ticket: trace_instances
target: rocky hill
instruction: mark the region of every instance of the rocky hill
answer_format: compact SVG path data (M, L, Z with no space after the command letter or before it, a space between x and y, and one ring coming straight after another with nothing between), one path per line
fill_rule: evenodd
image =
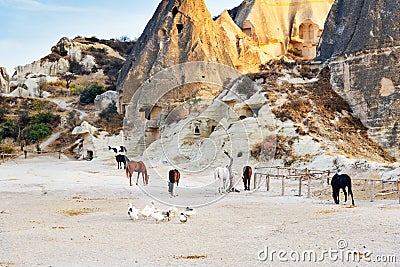
M54 82L58 79L62 79L62 76L66 73L71 73L77 76L85 76L93 74L97 74L105 77L105 86L115 90L116 80L120 69L125 62L125 58L135 42L121 42L117 40L101 40L95 37L88 38L78 37L71 39L64 37L56 45L51 48L51 53L43 58L29 64L22 66L17 66L14 73L10 79L10 85L9 90L13 96L38 96L38 88L40 82Z

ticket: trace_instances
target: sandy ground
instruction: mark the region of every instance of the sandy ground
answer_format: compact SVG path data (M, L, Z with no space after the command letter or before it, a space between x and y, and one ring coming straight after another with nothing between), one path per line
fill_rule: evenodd
M150 183L143 192L138 186L130 187L123 171L117 170L115 161L72 161L65 158L59 160L53 154L38 157L20 158L0 165L0 266L223 266L400 266L400 236L399 219L400 205L395 200L379 200L372 203L366 200L356 201L356 207L352 208L345 204L334 205L331 200L310 199L294 196L294 190L288 189L285 197L279 196L280 188L275 185L270 193L266 191L231 193L221 199L215 192L215 186L208 183L213 180L211 174L194 174L183 179L176 198L169 197L165 180L157 175L167 173L168 167L150 169ZM275 254L264 262L258 259L259 252L267 247L269 252L282 250L301 253L306 250L314 250L319 256L325 250L338 250L338 239L344 239L348 246L341 251L353 250L362 254L370 250L372 263L361 262L331 261L327 256L323 262L296 262L292 259L282 263ZM141 209L152 200L159 209L164 210L170 205L180 205L184 206L205 205L196 209L198 214L182 224L174 217L171 221L157 224L153 220L141 218L134 223L127 215L127 206L129 202ZM378 255L397 257L397 263L377 263Z

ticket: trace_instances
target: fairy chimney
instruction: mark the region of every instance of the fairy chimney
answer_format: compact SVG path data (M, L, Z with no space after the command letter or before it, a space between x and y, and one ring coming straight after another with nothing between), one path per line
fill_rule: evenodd
M177 64L198 61L216 62L230 66L233 66L232 62L228 53L225 49L218 27L213 20L203 0L162 0L156 11L128 57L126 62L122 69L117 82L117 89L119 93L119 112L125 113L125 106L128 105L132 97L143 82L153 75L162 70Z

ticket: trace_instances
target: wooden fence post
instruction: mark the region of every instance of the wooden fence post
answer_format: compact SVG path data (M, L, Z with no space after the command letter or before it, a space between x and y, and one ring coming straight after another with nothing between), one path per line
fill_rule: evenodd
M254 174L254 179L253 183L254 187L254 191L257 187L257 173Z
M374 200L374 181L371 181L370 184L370 201L373 202Z
M58 159L61 159L61 151L59 151L59 154Z
M399 205L400 203L400 177L397 182L397 186L399 201Z
M301 190L302 192L302 175L300 175L299 180L299 189L298 196L301 197L301 192L302 194Z
M307 174L307 178L308 182L307 180L308 185L307 198L310 198L311 196L311 181L310 176L311 175Z
M266 179L267 187L267 191L270 191L270 177L268 174Z
M28 151L24 150L24 156L26 160L27 158L27 152Z
M282 176L282 187L281 196L284 196L285 190L284 186L285 188L285 176Z

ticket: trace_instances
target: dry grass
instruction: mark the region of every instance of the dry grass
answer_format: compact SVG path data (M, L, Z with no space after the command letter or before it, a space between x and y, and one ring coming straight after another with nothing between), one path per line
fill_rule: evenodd
M205 255L192 255L186 256L180 255L182 256L175 256L175 259L204 259L208 257Z
M316 212L318 214L330 214L340 212L340 210L324 210Z
M8 261L0 261L0 266L3 266L1 267L6 266L4 267L9 266L14 266L15 264L15 263Z
M60 210L56 212L58 213L63 214L70 216L77 216L92 213L97 212L100 210L97 208L83 208L81 209Z

